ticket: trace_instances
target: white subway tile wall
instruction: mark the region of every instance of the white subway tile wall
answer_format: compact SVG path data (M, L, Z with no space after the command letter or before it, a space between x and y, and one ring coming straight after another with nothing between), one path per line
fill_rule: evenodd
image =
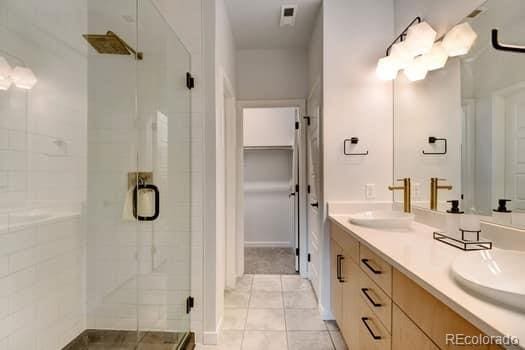
M87 126L87 71L86 48L79 37L87 29L87 9L85 0L76 0L60 2L45 2L34 0L20 1L0 0L0 54L13 66L27 66L35 73L39 82L29 92L13 87L7 91L0 91L0 349L49 350L60 349L85 329L85 274L86 240L79 213L80 204L86 199Z
M85 327L85 293L84 286L86 242L79 215L63 215L63 216L23 226L12 225L7 232L0 235L0 344L6 344L0 349L47 349L51 350L60 349L81 332Z

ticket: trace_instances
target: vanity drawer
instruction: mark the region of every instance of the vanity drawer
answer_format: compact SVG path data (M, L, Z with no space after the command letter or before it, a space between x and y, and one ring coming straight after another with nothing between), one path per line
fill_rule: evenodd
M465 346L446 344L446 334L461 334L469 336L474 336L483 335L483 333L466 320L398 270L394 269L393 274L393 302L441 349L465 349ZM498 349L498 346L473 346L468 347L469 350L487 350ZM398 325L394 323L394 331Z
M352 260L356 263L359 263L359 242L337 225L331 222L330 230L331 238L339 244L343 249L345 253L345 257L346 257Z
M363 271L375 282L379 285L388 296L392 296L392 266L385 261L380 257L365 246L361 244L360 251L360 266Z
M359 323L359 332L358 336L359 342L358 350L391 350L391 336L374 312L370 309L364 301L360 302Z
M439 350L439 348L417 327L415 323L410 320L395 304L393 307L393 314L392 345L392 350L404 350L408 349L429 350Z
M391 334L392 324L392 300L383 290L362 271L361 270L359 278L359 294L361 295L362 299L375 314L385 327Z

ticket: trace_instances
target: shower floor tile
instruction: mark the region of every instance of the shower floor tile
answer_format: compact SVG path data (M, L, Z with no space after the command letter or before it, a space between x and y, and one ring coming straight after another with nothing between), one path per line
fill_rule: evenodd
M145 332L138 335L137 332L129 331L99 330L86 330L62 350L176 350L180 344L184 341L186 333L160 332ZM182 349L187 350L193 349L193 341L189 341L190 345Z

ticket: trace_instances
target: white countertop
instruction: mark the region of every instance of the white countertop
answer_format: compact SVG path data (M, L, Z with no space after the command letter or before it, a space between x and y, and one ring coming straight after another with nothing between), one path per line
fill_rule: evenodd
M353 225L349 220L349 215L329 215L329 219L337 224L355 238L377 253L394 267L409 277L426 290L488 335L504 335L517 337L520 341L520 348L525 350L525 314L492 303L478 298L468 293L455 282L452 276L451 267L454 260L458 255L468 253L434 240L433 235L435 228L414 222L410 231L388 231Z

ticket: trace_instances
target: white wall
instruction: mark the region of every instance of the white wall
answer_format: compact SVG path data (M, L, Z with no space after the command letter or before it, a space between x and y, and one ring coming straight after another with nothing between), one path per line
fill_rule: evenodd
M288 108L245 108L243 111L244 133L244 146L293 146L295 142L295 134L296 108L290 107Z
M224 163L225 159L224 148L225 108L224 104L226 92L225 85L230 85L235 101L235 63L234 42L224 2L219 1L203 0L203 62L205 85L205 150L204 173L206 174L204 190L204 219L204 308L203 343L208 344L217 343L218 331L222 319L224 299L225 275L225 181Z
M365 200L365 184L375 184L377 192L375 200L390 200L391 194L387 187L392 182L392 135L393 131L391 83L379 81L374 73L378 57L382 56L393 36L393 4L385 1L328 1L324 6L324 43L325 47L324 62L324 97L325 195L327 201ZM351 157L343 155L343 140L354 136L359 137L362 147L368 149L370 154L366 157Z
M237 65L237 88L239 100L261 100L294 99L303 99L307 97L308 93L308 55L306 49L267 49L265 50L238 50L236 55Z
M392 141L393 130L392 107L392 88L391 83L379 81L375 74L375 68L378 58L383 57L386 48L394 37L393 2L381 0L334 0L325 2L323 8L324 73L323 98L324 103L323 124L324 154L324 202L335 201L365 201L365 184L376 184L376 200L389 200L393 197L386 187L392 182ZM329 259L328 236L326 233L323 242L323 258L321 302L325 312L330 309L329 284ZM370 153L368 157L343 157L343 140L353 136L359 137L362 147L368 149Z
M61 349L85 328L85 261L86 241L79 216L81 205L86 196L86 161L87 71L86 52L80 35L86 31L87 14L85 1L79 0L58 4L43 3L39 1L13 2L0 2L0 54L13 66L18 65L30 67L39 80L30 92L12 86L9 91L0 91L0 349ZM48 215L47 219L39 220L34 215Z
M312 89L316 83L322 84L323 62L324 49L323 42L323 9L322 6L315 21L314 29L313 30L308 49L308 93L310 94Z

